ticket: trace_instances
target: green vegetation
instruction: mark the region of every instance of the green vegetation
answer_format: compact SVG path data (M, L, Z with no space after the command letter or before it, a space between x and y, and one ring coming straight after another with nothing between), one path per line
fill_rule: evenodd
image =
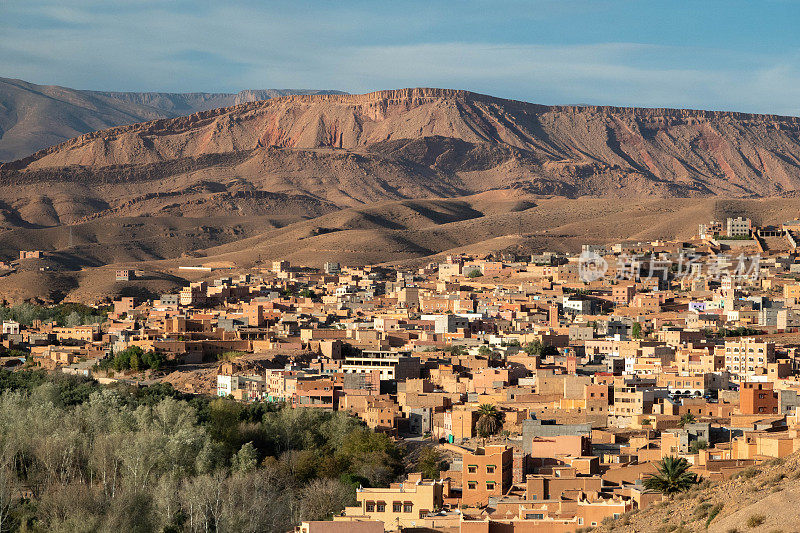
M539 356L558 355L558 350L556 347L549 345L544 345L538 339L526 344L523 348L523 350L527 355L534 356Z
M478 354L482 356L487 357L493 354L494 352L489 346L483 345L484 346L480 346L478 350Z
M678 423L679 427L683 428L685 425L695 423L696 419L694 415L690 413L685 413L687 414L682 415Z
M483 275L480 270L478 270L477 269L469 272L467 275L468 278L475 278L482 277Z
M451 345L453 346L446 347L445 350L454 356L460 356L467 355L467 351L465 347L460 345Z
M640 339L643 338L643 331L642 324L638 322L634 322L632 326L632 334L631 332L632 337L636 339Z
M441 471L447 469L447 464L442 455L436 448L431 447L425 449L421 454L416 468L422 473L423 478L428 479L438 479Z
M0 321L7 321L12 320L29 327L36 319L45 322L54 321L60 326L73 326L100 323L105 321L110 308L95 308L75 303L64 303L53 306L41 306L28 303L23 303L9 307L0 305Z
M753 240L754 238L750 235L738 235L734 236L722 235L716 235L713 237L717 240Z
M746 522L747 527L754 528L758 527L764 523L766 519L764 515L760 514L754 514L749 517Z
M144 352L143 349L137 346L132 346L120 352L112 357L101 359L98 364L99 369L104 370L112 369L119 372L127 370L139 371L143 371L148 369L157 370L161 369L166 363L166 359L163 354L152 351Z
M699 482L697 475L689 472L690 465L686 459L673 456L668 456L658 463L656 467L658 472L645 478L644 485L647 489L653 490L669 496L689 490Z
M750 479L758 475L761 471L755 467L751 466L746 468L745 468L732 476L732 479L738 479L736 478L746 479Z
M220 398L190 397L164 385L140 388L121 385L102 387L92 380L40 372L0 372L0 531L54 532L125 531L201 532L212 531L288 531L301 520L325 519L354 502L356 486L385 486L402 472L402 452L389 437L368 430L360 421L345 414L312 409L293 409L267 404L243 404ZM20 498L22 490L30 497Z
M217 360L222 360L226 361L235 359L242 356L246 354L246 352L231 350L233 351L227 351L222 353L217 356Z
M697 439L699 440L693 441L690 445L690 453L695 454L699 453L700 450L704 450L708 448L708 442L702 439Z
M496 434L500 428L502 423L502 412L497 409L494 405L488 404L481 404L478 409L478 420L476 426L476 428L480 437L485 439L492 435Z
M709 509L707 517L705 524L706 530L711 523L721 511L724 505L721 503L716 505L715 505Z
M737 337L759 335L764 333L760 330L755 329L742 326L734 329L721 328L716 331L715 335L722 338L727 337Z

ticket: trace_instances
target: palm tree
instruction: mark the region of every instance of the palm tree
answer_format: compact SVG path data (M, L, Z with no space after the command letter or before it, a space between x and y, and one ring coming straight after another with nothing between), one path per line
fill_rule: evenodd
M695 484L699 482L697 475L688 471L691 466L685 458L672 456L668 456L657 464L658 473L650 475L644 479L644 484L645 488L656 491L669 496L678 493L687 491Z
M502 414L494 405L488 404L481 404L477 411L478 414L477 429L480 436L485 439L489 436L494 434L499 430Z
M683 428L686 424L690 424L695 423L696 419L694 415L690 413L685 413L687 414L682 415L678 424L680 426L679 427Z

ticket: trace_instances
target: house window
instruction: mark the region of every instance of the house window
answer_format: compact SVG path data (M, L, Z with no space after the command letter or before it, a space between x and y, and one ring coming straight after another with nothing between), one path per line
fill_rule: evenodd
M381 513L384 512L385 512L385 502L377 502L376 507L377 512Z
M405 502L403 508L403 512L406 513L411 513L413 508L413 504L410 502Z
M477 486L477 483L473 481L469 481L471 482L468 482L468 489L471 490L476 490Z
M578 525L583 525L583 521L584 522L582 517L579 517L578 520Z
M486 487L487 485L487 490L494 490L495 484L494 482L487 482Z
M469 465L468 468L468 473L477 473L477 465Z
M495 465L488 465L486 468L488 474L491 474L495 472Z
M402 503L400 502L393 502L393 512L398 513L402 511Z
M374 512L375 508L375 503L371 501L367 501L366 504L366 512Z

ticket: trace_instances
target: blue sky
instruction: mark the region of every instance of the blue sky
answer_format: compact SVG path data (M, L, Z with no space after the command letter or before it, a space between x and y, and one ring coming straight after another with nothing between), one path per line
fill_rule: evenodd
M84 89L144 91L229 91L262 88L322 88L359 92L413 86L452 87L545 104L598 104L657 107L683 107L800 115L800 2L792 0L722 1L536 1L340 1L71 0L0 0L0 76Z

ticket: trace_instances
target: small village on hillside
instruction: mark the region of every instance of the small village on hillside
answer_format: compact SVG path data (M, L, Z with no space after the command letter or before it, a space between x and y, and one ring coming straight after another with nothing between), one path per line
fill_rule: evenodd
M648 482L669 461L685 460L689 471L704 480L725 480L800 449L797 408L800 403L800 259L797 252L798 219L773 227L755 227L749 219L730 218L701 225L697 235L689 240L585 245L580 254L542 253L524 257L501 251L481 257L454 255L414 270L326 263L322 270L275 260L270 267L244 272L207 269L211 277L155 299L123 297L83 314L74 311L59 323L18 305L2 307L3 366L11 371L34 368L141 386L164 382L185 393L350 413L369 427L424 455L428 468L387 486L358 486L355 504L326 522L310 521L296 525L300 532L335 531L367 532L406 529L474 533L541 531L557 533L591 528L629 512L659 503L665 496ZM136 276L135 269L116 270L118 283ZM23 259L42 252L20 251Z

